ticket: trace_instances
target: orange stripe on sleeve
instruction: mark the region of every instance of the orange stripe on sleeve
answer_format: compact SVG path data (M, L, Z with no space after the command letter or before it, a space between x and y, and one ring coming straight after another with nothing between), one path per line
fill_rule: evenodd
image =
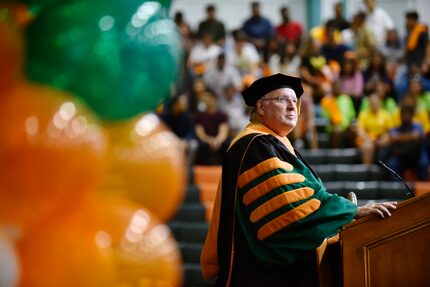
M278 168L282 168L288 171L292 171L294 167L290 164L286 162L280 160L279 158L274 157L260 163L252 168L242 173L239 177L238 182L239 188L241 188L255 179L264 174Z
M302 204L294 209L287 212L279 216L262 226L258 231L257 236L259 240L263 240L284 228L293 223L308 216L317 210L318 210L321 202L317 199L314 198Z
M255 209L250 216L250 221L254 223L258 221L262 218L280 208L291 203L311 197L314 193L314 189L307 187L303 187L301 188L295 189L281 194L271 199Z
M303 175L295 173L282 173L284 174L279 174L268 179L259 184L248 191L247 191L243 197L242 202L246 205L250 204L262 196L275 189L284 185L291 184L299 183L304 181L306 179Z

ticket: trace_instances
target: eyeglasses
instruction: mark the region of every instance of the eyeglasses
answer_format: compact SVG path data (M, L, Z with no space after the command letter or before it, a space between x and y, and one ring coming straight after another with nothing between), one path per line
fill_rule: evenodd
M299 100L295 97L279 97L275 98L269 98L267 99L263 98L262 101L275 101L282 105L287 105L287 104L289 101L296 105L297 104Z

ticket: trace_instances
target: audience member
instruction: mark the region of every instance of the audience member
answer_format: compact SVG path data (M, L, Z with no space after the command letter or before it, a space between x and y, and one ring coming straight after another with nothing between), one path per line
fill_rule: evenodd
M298 77L300 74L301 58L297 51L297 47L293 42L287 41L286 43L282 43L280 49L280 53L273 56L269 62L269 66L272 74L281 73L288 75L294 76Z
M338 80L333 83L332 93L325 95L321 101L322 115L328 120L328 124L326 128L327 132L330 134L331 140L331 147L334 148L348 147L353 146L355 137L353 127L352 125L356 119L356 114L353 102L350 96L341 92L341 84Z
M174 21L176 24L182 37L183 46L188 54L193 45L193 38L192 31L189 25L185 20L183 14L183 12L179 11L177 11L174 16Z
M218 56L223 50L217 45L213 43L212 37L209 33L202 36L201 41L194 45L190 52L189 60L190 64L194 69L195 73L199 76L205 73L208 68L215 66L215 63Z
M375 86L378 81L382 81L388 85L390 83L385 63L385 58L378 50L374 50L370 57L370 62L368 67L363 73L363 77L365 84L365 88L364 90L366 94L370 94L374 92Z
M379 80L375 82L374 91L373 93L379 97L381 109L385 110L387 112L392 116L396 113L397 109L397 104L393 97L389 94L390 87L387 84L380 80ZM369 97L364 97L361 104L360 108L360 112L369 111L370 109Z
M425 147L425 134L422 126L413 120L415 112L416 106L408 101L405 96L400 106L400 115L401 119L400 123L390 130L389 134L390 144L388 163L386 164L399 174L402 175L406 168L413 169L417 174L419 180L426 181L428 178L428 170L429 162L427 153Z
M287 6L282 6L280 10L281 17L282 19L282 23L276 27L276 32L280 39L284 41L291 42L295 44L298 47L301 41L301 37L303 36L303 28L301 24L299 22L291 20L289 9Z
M199 145L198 146L195 163L199 165L217 165L221 164L223 156L228 147L229 141L228 143L229 134L228 119L226 115L218 109L216 97L211 92L207 91L201 96L201 101L204 106L204 111L198 111L195 116L195 133L197 137Z
M258 50L262 51L267 40L275 35L275 31L270 21L266 18L261 15L260 8L260 2L252 2L251 4L252 16L244 22L242 29L248 37L248 39Z
M195 138L194 131L194 126L189 111L188 96L184 94L181 94L176 96L171 99L167 108L161 113L160 117L163 121L181 140L185 147L189 164L193 164L194 162L195 153L197 148L197 142Z
M395 27L394 23L390 15L383 9L377 6L376 0L364 0L365 5L364 10L366 14L366 23L371 29L375 36L377 47L383 46L386 40L386 35L388 31L394 29Z
M354 49L356 54L360 70L365 70L369 65L369 59L374 50L376 46L376 42L375 37L370 28L365 22L366 16L363 12L358 12L353 18L352 23L350 28L352 33ZM347 29L343 31L345 33L350 29Z
M341 2L339 2L334 5L334 17L328 20L332 22L332 23L336 30L342 31L345 29L349 28L350 24L345 18L343 14L343 3Z
M350 95L354 103L354 107L357 114L358 113L361 103L363 95L364 87L364 83L363 76L361 72L358 67L357 60L353 57L350 56L345 58L345 59L341 65L339 80L341 84L341 92Z
M368 97L369 101L369 109L361 110L358 116L357 125L357 135L358 139L357 143L361 151L363 164L373 164L375 161L375 155L380 149L388 144L388 138L387 134L392 126L392 116L381 107L381 99L377 94L373 94Z
M321 51L323 56L325 57L329 64L333 61L336 62L332 64L329 66L335 65L333 69L333 70L338 72L340 63L342 63L344 59L344 54L348 51L348 47L342 43L337 42L335 38L335 33L337 30L333 27L335 26L327 26L326 31L326 37L327 37L325 42L321 47Z
M419 109L417 103L417 99L411 95L410 94L406 94L400 103L406 105L410 105L414 107L413 121L420 124L425 134L429 134L430 132L430 120L428 114L425 110ZM393 116L393 125L396 126L400 126L401 124L401 110L402 109L398 108L397 109Z
M242 30L235 30L233 33L234 44L232 49L228 49L226 52L227 63L234 65L239 71L242 77L246 75L252 75L254 79L257 78L258 72L259 72L258 65L260 61L260 57L254 45L250 43L246 40L246 36Z
M380 47L379 49L386 59L386 66L389 77L392 81L394 78L394 76L398 67L402 61L403 55L404 54L403 49L398 33L396 29L388 30L387 37L386 41L384 46Z
M301 77L304 83L311 85L314 91L313 97L315 103L319 103L319 102L326 92L331 90L331 85L333 80L333 76L329 66L326 59L322 54L320 48L314 40L311 37L307 42L304 54L302 58L300 69Z
M426 26L422 24L418 23L419 17L418 13L415 11L411 11L406 13L406 30L407 30L405 46L405 61L407 66L409 67L414 64L421 66L425 59L426 55L427 47L429 40L428 30Z
M420 68L420 65L413 63L408 67L406 65L402 65L398 70L394 80L394 84L399 102L402 99L409 89L410 81L419 81L421 84L424 91L430 91L430 79L424 77Z
M414 80L412 79L409 84L409 88L408 93L410 95L416 100L417 104L417 109L425 112L430 115L430 92L428 91L424 91L421 82L418 80Z
M203 21L199 23L198 32L199 37L201 38L205 35L207 34L211 35L214 42L220 46L223 46L226 35L224 24L216 18L216 9L214 5L213 4L209 4L206 8L207 18Z
M231 84L226 84L224 88L223 96L218 99L218 104L220 111L224 112L228 117L228 122L230 130L230 138L234 137L238 132L244 129L249 122L249 117L246 112L246 106L243 98L235 86Z
M224 87L231 84L238 90L240 90L242 86L242 81L241 76L239 72L235 67L230 64L226 63L225 54L219 54L216 65L217 66L208 68L207 72L203 75L203 79L208 88L215 92L215 93L218 98L222 98L224 95Z

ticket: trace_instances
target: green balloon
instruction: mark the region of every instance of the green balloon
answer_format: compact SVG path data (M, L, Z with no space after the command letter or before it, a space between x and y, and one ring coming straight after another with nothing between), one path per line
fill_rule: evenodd
M79 0L51 6L43 10L27 30L27 75L34 81L46 83L72 92L83 99L97 113L106 120L116 120L129 118L139 113L152 110L169 95L172 87L176 81L182 50L180 35L174 23L167 15L167 10L159 2L128 0Z

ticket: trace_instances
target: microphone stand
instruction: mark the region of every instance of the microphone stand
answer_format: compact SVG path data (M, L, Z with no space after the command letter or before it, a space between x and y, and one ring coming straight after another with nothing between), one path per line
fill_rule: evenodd
M378 160L377 163L377 165L381 167L390 173L394 179L403 184L406 188L407 189L406 194L411 197L415 197L416 196L409 185L403 180L401 176L396 173L395 171L390 168L384 163L380 160Z

